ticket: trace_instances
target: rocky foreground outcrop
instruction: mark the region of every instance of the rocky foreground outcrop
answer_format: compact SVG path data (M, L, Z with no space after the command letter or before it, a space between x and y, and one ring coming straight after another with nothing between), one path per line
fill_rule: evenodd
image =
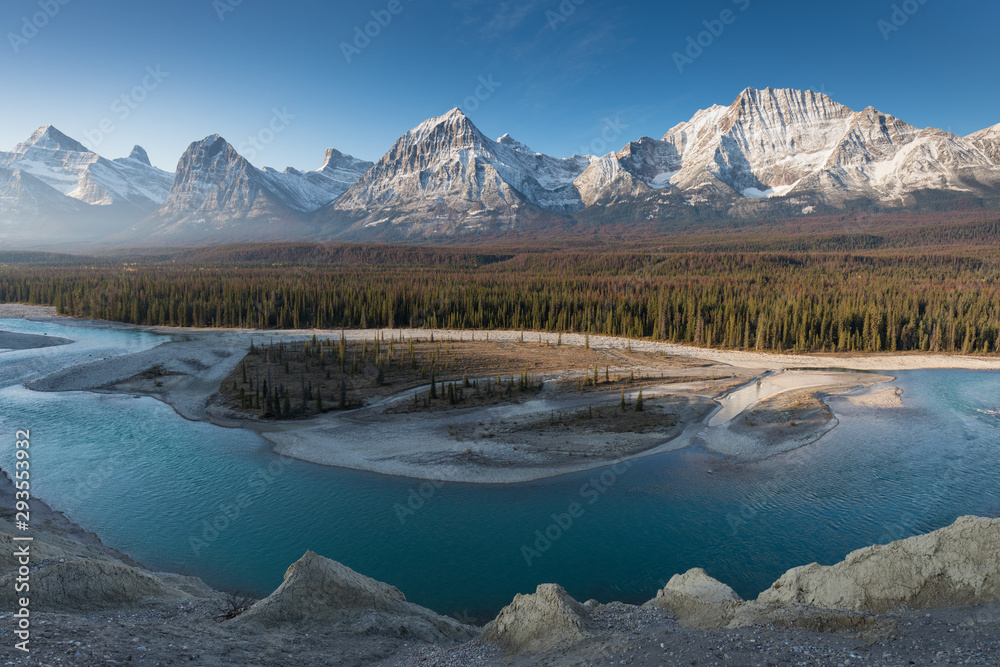
M360 574L342 564L322 557L310 551L288 568L282 584L269 596L257 602L247 611L232 621L235 625L272 627L284 624L335 626L352 633L387 635L416 638L430 643L445 644L471 640L478 634L478 630L406 601L405 596L396 588Z
M176 661L204 664L429 665L637 664L649 665L715 662L734 664L838 664L868 655L877 664L923 664L946 657L965 664L1000 664L1000 520L965 517L934 533L853 552L843 562L827 567L814 564L790 570L755 600L742 600L735 591L698 568L675 576L645 605L578 603L559 585L543 584L532 594L516 596L482 631L409 602L400 591L309 551L288 569L281 586L232 620L219 623L226 597L193 578L150 572L39 503L32 510L40 518L32 546L32 623L37 623L36 660L46 664L157 663ZM0 621L15 608L12 582L16 569L0 569ZM7 516L0 511L0 549L13 552L16 533ZM12 644L12 624L0 622L0 644ZM0 509L10 495L0 479Z
M742 598L730 587L712 578L702 568L696 568L680 575L674 575L663 589L646 606L667 609L676 615L680 621L689 627L706 628L719 628L728 626L734 619L743 602Z
M222 599L222 594L213 590L196 578L154 573L144 569L129 558L101 544L97 537L72 524L61 515L37 501L33 504L32 517L47 528L32 531L30 547L30 597L32 611L79 612L125 608L160 603L177 603L182 601ZM15 585L18 574L15 560L7 558L10 567L0 572L0 609L14 609L23 594L17 592ZM8 517L0 517L0 552L14 555L26 543L13 540L18 534ZM0 507L4 507L7 493L0 487Z
M852 610L878 613L902 607L921 609L981 604L1000 601L1000 519L962 517L952 525L937 531L884 545L868 547L851 553L842 562L826 567L814 563L790 570L758 597L760 602L782 604L799 603L822 608Z
M890 627L873 615L857 612L818 608L796 603L781 604L742 600L732 588L712 578L699 567L681 575L675 575L655 598L646 603L646 607L666 609L675 615L680 623L686 627L701 630L733 629L766 624L772 626L810 630L816 632L863 631L885 631Z
M893 632L893 622L877 615L890 611L981 605L1000 602L1000 519L962 517L951 526L929 534L853 552L843 562L827 567L814 564L790 570L754 601L745 601L730 587L710 577L702 568L674 576L644 607L669 611L685 627L701 630L733 629L764 625L821 632L859 632L871 637ZM556 585L541 585L534 595L518 595L483 632L483 640L499 644L509 654L546 651L595 638L592 613Z
M483 632L483 638L488 641L494 641L511 653L548 650L585 639L595 634L589 610L575 600L560 586L552 584L543 584L538 586L535 593L530 595L517 595L511 604L503 609L494 621L488 624Z
M870 629L880 625L874 614L903 609L925 609L987 604L1000 601L1000 520L962 516L951 526L928 534L852 552L841 562L832 566L813 564L790 570L754 601L743 601L732 589L710 577L701 568L674 576L647 606L663 608L673 612L686 627L705 629L733 628L764 623L823 630Z
M38 602L35 608L40 611L87 611L118 608L150 601L175 601L193 597L188 593L168 584L154 575L123 564L93 559L74 559L41 564L34 569L31 585L35 592L34 597ZM0 596L0 603L15 608L14 587L14 575L8 575L0 579L3 592Z

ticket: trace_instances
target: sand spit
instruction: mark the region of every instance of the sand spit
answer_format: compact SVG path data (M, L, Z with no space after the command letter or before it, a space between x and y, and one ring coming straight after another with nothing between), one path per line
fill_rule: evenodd
M35 349L65 345L74 341L64 338L42 335L43 336L16 333L4 331L0 331L0 351L21 350Z
M839 394L893 379L887 375L846 373L780 372L767 378L762 400L757 398L755 383L728 395L724 384L705 382L646 386L646 415L654 420L658 409L663 423L645 433L612 431L600 416L616 411L619 393L598 392L586 394L543 392L535 399L492 407L399 415L385 413L394 402L412 400L410 392L349 413L330 413L304 424L281 425L262 433L279 454L315 463L439 481L478 483L515 483L608 466L616 462L678 450L697 444L739 461L760 460L814 443L838 424L829 409L814 393L820 387L826 394ZM732 417L717 421L734 394ZM749 379L753 372L733 368ZM597 418L587 419L597 405Z
M786 392L807 389L832 388L842 389L846 387L867 385L893 380L888 376L876 376L842 372L784 371L760 376L752 383L730 393L719 401L722 407L707 424L711 427L721 426L730 422L750 407Z
M37 391L92 391L154 397L170 405L184 418L192 420L204 420L208 418L207 410L223 379L229 375L243 357L249 344L249 335L221 333L212 335L186 336L167 341L149 350L85 362L65 368L30 384L28 388Z
M855 396L850 396L846 399L856 405L875 408L899 408L906 407L902 399L903 390L897 387L891 387L882 390Z
M722 407L708 422L708 427L698 435L702 444L711 451L741 462L764 460L815 443L838 425L839 421L827 403L828 397L842 395L892 381L893 377L883 374L821 371L780 371L773 374L765 374L752 383L719 400Z
M386 403L345 413L330 413L305 424L287 424L262 432L280 454L315 463L430 480L475 483L515 483L608 466L623 460L684 448L692 444L691 426L698 426L713 409L714 403L706 398L668 395L658 404L659 392L650 390L645 416L662 423L647 433L609 433L599 415L618 410L619 393L566 394L542 392L539 397L522 402L489 407L406 414L386 414ZM596 404L598 417L590 421L586 415ZM410 391L397 400L411 400Z

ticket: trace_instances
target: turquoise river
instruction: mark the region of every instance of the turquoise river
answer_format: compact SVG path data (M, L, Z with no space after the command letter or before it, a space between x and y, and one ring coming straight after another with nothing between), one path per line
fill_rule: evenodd
M23 385L67 365L158 345L165 337L121 328L0 319L0 330L66 337L74 345L0 353L0 468L12 470L14 430L31 429L33 490L36 496L151 568L197 575L215 587L265 595L278 585L287 566L310 549L402 590L408 599L443 613L479 620L491 617L518 592L531 592L538 583L559 582L577 599L645 601L672 575L699 566L746 596L755 596L789 567L813 562L834 563L855 548L937 529L965 514L1000 516L1000 372L914 371L897 373L907 408L880 411L833 398L831 405L841 424L815 444L759 464L734 464L704 451L691 449L637 460L627 466L514 485L423 484L419 481L318 466L275 456L257 434L187 421L155 399L80 393L37 393ZM565 512L578 502L583 512L569 524Z

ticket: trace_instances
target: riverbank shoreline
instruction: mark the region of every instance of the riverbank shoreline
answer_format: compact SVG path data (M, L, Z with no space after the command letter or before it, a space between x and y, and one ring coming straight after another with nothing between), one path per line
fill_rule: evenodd
M623 385L628 407L619 411L619 388L581 391L576 387L587 370L575 367L536 376L544 388L538 395L489 405L413 412L397 411L394 406L413 400L412 388L348 411L333 411L307 419L267 421L227 408L219 397L220 386L236 370L253 341L337 338L341 332L281 332L157 329L117 326L165 336L163 342L150 349L71 365L30 383L28 389L50 392L85 391L157 398L185 419L250 430L267 440L277 454L315 464L428 481L482 484L516 484L585 471L696 446L737 462L758 461L816 443L838 423L820 396L851 394L894 379L871 371L791 370L775 365L764 369L669 355L662 350L641 351L642 341L564 336L562 343L606 355L610 364L626 364L617 371L640 378L647 408L639 421L635 416L636 386ZM376 336L406 340L411 335L443 342L475 339L485 345L487 332L345 331L347 339L368 340ZM489 332L489 346L527 346L540 356L557 349L558 341L512 333ZM44 318L48 321L76 325L76 319ZM737 423L746 411L754 411L752 419ZM783 394L799 397L790 403Z
M69 322L82 326L112 326L167 335L214 333L240 334L265 339L272 337L306 339L314 335L321 337L339 337L342 331L349 341L369 339L374 335L428 338L431 334L441 339L470 340L489 340L495 342L536 342L582 346L588 343L592 348L616 350L632 349L637 352L660 353L748 368L771 369L837 369L863 371L946 370L1000 370L1000 356L965 355L938 353L805 353L799 354L715 349L638 339L569 333L564 334L527 331L452 330L444 329L382 329L276 330L174 327L132 325L109 321L84 319L58 315L53 307L16 304L0 304L0 318Z

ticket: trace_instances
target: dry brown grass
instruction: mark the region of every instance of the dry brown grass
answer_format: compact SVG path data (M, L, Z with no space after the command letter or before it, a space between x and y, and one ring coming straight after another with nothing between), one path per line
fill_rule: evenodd
M539 375L587 375L589 382L570 381L566 388L575 383L585 391L591 385L595 368L600 389L648 382L666 372L673 374L679 369L711 365L699 361L624 351L598 350L572 346L531 342L525 342L488 342L484 340L380 339L352 342L329 339L291 343L279 342L254 348L220 387L223 404L232 410L269 419L310 417L322 412L355 408L369 402L429 384L434 379L438 395L435 400L424 390L411 403L399 405L398 410L444 409L517 400L539 389ZM449 384L458 395L454 403L449 398Z
M833 417L829 408L817 394L816 389L805 389L779 394L764 400L744 413L741 419L733 424L733 431L739 433L765 433L774 438L785 438L805 434L828 423Z

